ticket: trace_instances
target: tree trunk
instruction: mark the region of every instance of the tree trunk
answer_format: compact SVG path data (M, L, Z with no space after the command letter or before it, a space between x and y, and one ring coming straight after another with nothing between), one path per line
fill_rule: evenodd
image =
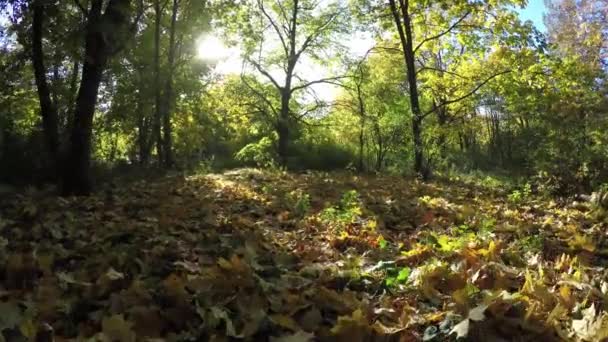
M116 47L112 38L116 40L128 22L128 13L130 6L130 0L110 0L104 14L102 15L103 0L93 0L88 15L86 34L84 62L82 76L75 107L74 123L69 142L63 173L63 195L88 195L92 189L92 184L90 172L92 127L98 92L103 72L107 64L108 58Z
M67 106L65 114L66 117L65 122L65 132L70 132L73 126L74 119L73 115L75 110L75 99L77 95L78 85L78 78L79 74L80 64L77 58L78 57L74 57L74 61L71 75Z
M163 166L163 148L161 131L162 109L161 78L160 53L160 38L161 24L162 10L160 0L155 0L155 34L154 38L155 42L154 54L155 92L155 110L153 130L153 139L151 139L150 143L156 143L157 157L159 166Z
M46 76L46 69L44 65L44 56L42 42L44 11L44 0L36 0L33 5L33 16L32 29L33 33L32 50L32 59L42 118L43 132L45 136L47 148L53 174L57 173L59 153L58 124L58 119L57 108L51 98L51 94Z
M412 40L412 32L411 21L409 15L408 0L401 1L406 39L406 44L404 48L406 64L408 84L411 105L413 117L412 118L412 129L414 145L415 160L414 167L414 171L425 180L429 177L429 172L425 169L422 138L422 128L423 118L419 102L419 96L417 84L415 62Z
M359 172L364 172L364 163L363 159L364 147L365 120L366 116L365 104L363 98L360 84L357 84L357 96L358 100L360 117L359 138L359 153L358 168Z
M164 147L164 166L170 168L174 165L174 161L172 148L172 136L171 115L174 104L173 87L173 78L176 49L176 38L175 40L176 30L177 16L179 4L179 0L173 0L172 15L171 19L170 34L169 49L168 54L167 77L164 98L165 96L163 117Z
M415 53L413 48L412 35L411 19L409 15L409 0L399 0L401 14L403 21L403 26L395 0L389 0L390 5L393 18L399 34L400 40L403 50L403 56L405 61L407 77L408 88L412 113L412 129L414 149L414 172L426 180L429 176L429 172L424 164L424 160L422 136L422 131L423 115L420 108L415 63Z
M290 95L288 91L284 90L281 93L281 107L280 116L277 123L278 143L278 152L280 165L283 167L287 167L288 155L289 133L289 109Z
M136 109L138 134L137 134L139 161L140 165L146 165L149 163L150 149L150 145L148 142L148 130L149 128L145 113L144 97L143 92L144 88L142 78L143 80L143 75L139 74L140 82L137 100L137 105Z

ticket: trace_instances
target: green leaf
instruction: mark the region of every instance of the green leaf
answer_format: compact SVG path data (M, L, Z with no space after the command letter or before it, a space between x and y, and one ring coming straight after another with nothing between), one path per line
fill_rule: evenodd
M388 243L384 238L383 236L380 236L377 241L380 248L381 249L385 250L388 246Z
M399 272L397 278L396 278L399 283L406 283L411 273L411 268L407 267L403 267Z

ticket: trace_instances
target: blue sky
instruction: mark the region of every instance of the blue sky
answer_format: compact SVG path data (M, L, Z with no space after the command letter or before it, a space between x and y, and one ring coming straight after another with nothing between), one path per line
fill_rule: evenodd
M544 2L544 0L529 0L527 7L524 9L518 9L519 15L522 20L531 20L538 29L545 32L545 26L543 22L543 15L546 9Z

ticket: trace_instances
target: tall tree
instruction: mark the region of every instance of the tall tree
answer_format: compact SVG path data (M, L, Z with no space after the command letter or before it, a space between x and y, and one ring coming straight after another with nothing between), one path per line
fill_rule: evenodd
M44 63L43 39L45 10L45 0L35 0L32 6L33 15L32 24L32 60L40 105L43 127L43 131L46 138L47 148L52 165L51 168L55 174L57 172L59 155L58 116L56 102L51 99L51 92L47 78L47 70Z
M311 112L324 106L321 100L297 113L291 103L315 84L328 83L336 80L340 77L329 77L310 80L303 76L301 72L306 67L304 63L312 64L314 59L328 58L326 49L330 46L338 48L333 38L345 27L346 11L340 1L321 2L310 0L275 0L271 2L260 0L255 0L247 14L250 18L255 18L261 21L253 20L239 30L244 40L246 61L275 88L280 103L273 103L262 91L252 88L267 103L275 118L275 127L278 138L277 149L280 164L286 166L289 153L289 146L292 127L295 122Z
M176 36L178 12L179 10L180 0L173 0L173 3L171 13L171 22L169 30L170 39L169 39L167 69L165 84L163 108L163 126L164 160L163 160L165 167L172 167L174 163L173 153L172 134L171 117L173 105L173 82L176 56L177 52Z
M160 0L155 0L154 5L155 24L154 25L154 87L155 91L154 95L155 101L155 105L154 120L152 136L150 143L155 143L158 161L158 165L161 166L163 162L163 151L162 136L161 132L163 111L162 106L162 95L161 60L161 25L164 8L169 0L165 0L163 5Z
M83 68L81 81L75 105L74 120L67 149L63 173L63 193L71 195L88 195L92 189L92 181L90 173L91 155L92 126L102 75L110 58L124 46L125 41L132 32L131 19L131 0L110 0L104 9L104 0L92 0L88 10L81 6L87 17Z
M406 69L405 77L412 115L411 121L414 156L414 171L423 178L428 178L430 171L428 163L425 159L423 136L423 121L429 115L444 107L462 100L474 94L489 80L507 71L500 71L484 79L479 79L463 94L456 98L446 99L437 105L427 104L428 110L423 109L426 98L420 91L420 78L418 74L422 68L420 57L421 53L429 44L433 44L444 37L465 42L481 38L485 35L502 33L512 16L508 6L522 4L521 0L487 1L472 2L466 1L439 1L433 2L413 0L389 0L388 6L389 16L397 33L400 49ZM386 6L382 3L371 1L371 7L380 11L377 18L382 21L386 18L385 11Z

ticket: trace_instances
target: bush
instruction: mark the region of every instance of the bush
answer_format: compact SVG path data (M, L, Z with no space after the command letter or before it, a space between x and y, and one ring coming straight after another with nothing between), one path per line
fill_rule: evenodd
M252 164L258 167L271 168L276 167L274 148L274 142L268 137L263 137L259 142L248 144L236 153L235 157L237 160L248 164Z
M289 158L289 169L306 169L327 171L347 168L349 164L353 164L355 159L352 153L344 147L330 142L315 143L310 142L295 144L292 149L293 157Z

